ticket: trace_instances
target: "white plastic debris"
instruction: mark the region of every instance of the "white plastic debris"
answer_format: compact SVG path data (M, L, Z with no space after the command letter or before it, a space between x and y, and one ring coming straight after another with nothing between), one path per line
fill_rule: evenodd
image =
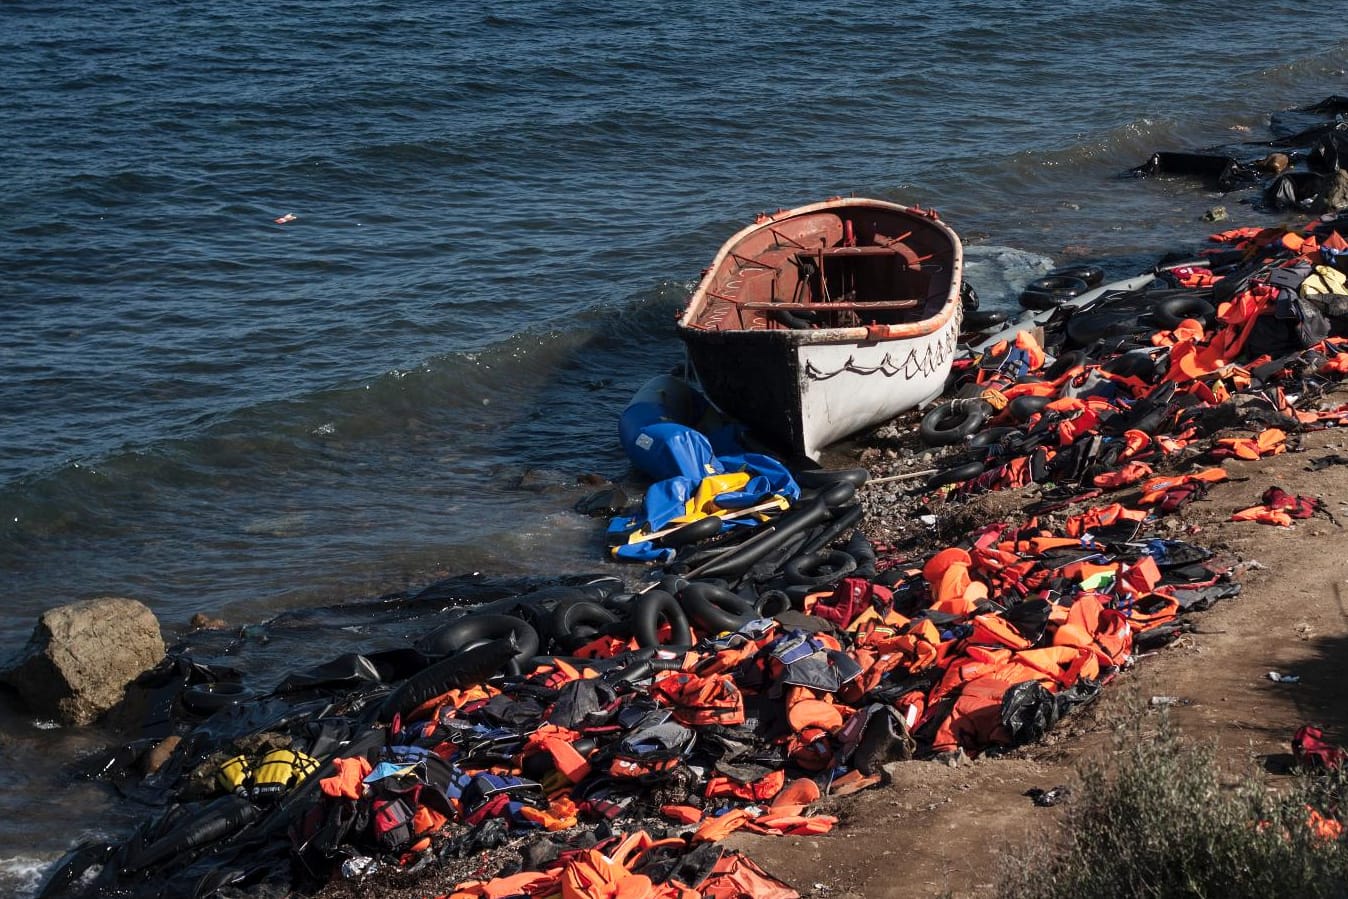
M380 868L380 864L376 859L365 856L355 856L344 861L341 866L341 873L344 879L361 878L374 872Z
M1270 671L1267 675L1268 679L1277 683L1285 683L1294 684L1299 683L1300 677L1296 675L1281 674L1275 671Z

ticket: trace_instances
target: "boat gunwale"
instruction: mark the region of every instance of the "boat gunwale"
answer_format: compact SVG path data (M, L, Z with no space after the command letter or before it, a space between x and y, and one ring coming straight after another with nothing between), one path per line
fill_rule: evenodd
M928 337L946 325L959 308L962 277L963 247L959 236L932 211L882 200L854 198L834 198L761 216L723 242L712 262L703 273L676 324L683 338L690 339L693 335L728 334L756 334L793 344L872 343ZM786 328L711 328L699 326L695 321L707 304L707 290L712 279L743 240L760 230L782 221L827 211L841 207L870 207L898 213L922 220L944 234L950 243L952 267L950 285L940 312L918 321L897 325L857 326L842 328L796 329ZM783 303L785 309L794 305Z

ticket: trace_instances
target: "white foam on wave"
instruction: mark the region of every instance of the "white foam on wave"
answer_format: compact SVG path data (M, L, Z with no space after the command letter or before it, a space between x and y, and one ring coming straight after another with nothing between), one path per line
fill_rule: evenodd
M0 859L0 894L12 896L16 899L26 899L36 894L51 860L25 856Z
M965 248L964 269L965 280L972 285L979 295L981 308L988 310L1018 309L1017 297L1027 283L1042 275L1054 266L1053 260L1043 255L1005 246L970 246Z

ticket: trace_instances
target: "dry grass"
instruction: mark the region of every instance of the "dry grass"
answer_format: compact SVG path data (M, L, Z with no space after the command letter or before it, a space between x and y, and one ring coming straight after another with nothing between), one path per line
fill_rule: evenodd
M1263 771L1250 771L1234 779L1220 770L1211 747L1188 745L1164 711L1133 708L1115 728L1112 753L1083 765L1075 800L1060 829L1037 842L1010 852L996 893L1004 899L1099 899L1104 896L1261 898L1285 896L1301 899L1348 896L1348 841L1318 838L1307 825L1310 807L1334 817L1348 781L1342 774L1296 775L1282 779L1272 790Z

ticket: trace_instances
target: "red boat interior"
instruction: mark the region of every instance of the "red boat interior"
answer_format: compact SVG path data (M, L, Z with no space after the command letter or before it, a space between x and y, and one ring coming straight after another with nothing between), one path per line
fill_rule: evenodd
M954 251L950 234L920 214L860 206L812 213L768 223L745 237L729 251L706 286L704 301L692 326L707 330L748 330L830 328L899 324L927 319L942 310L950 290Z

